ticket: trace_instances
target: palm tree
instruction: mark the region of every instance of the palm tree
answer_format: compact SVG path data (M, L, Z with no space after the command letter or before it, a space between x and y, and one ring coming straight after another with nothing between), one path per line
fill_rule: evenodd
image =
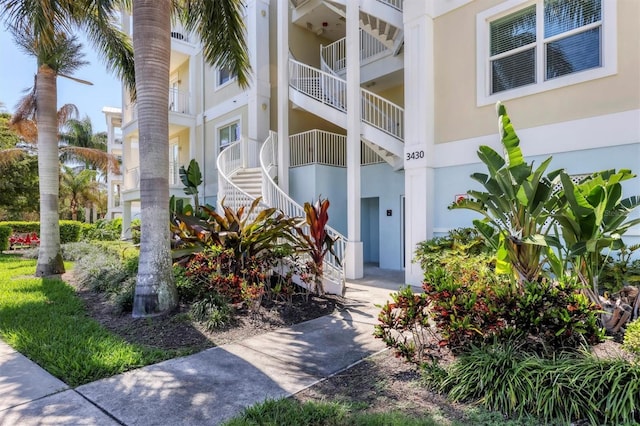
M61 200L65 200L69 202L69 208L72 220L78 220L78 211L81 207L85 207L98 201L98 195L100 191L100 185L95 179L96 172L94 170L84 169L77 172L70 166L63 165L63 169L61 174L60 189L60 194Z
M37 71L34 88L34 102L33 109L37 126L38 154L38 167L40 179L40 234L41 242L36 270L36 277L64 273L60 247L58 202L59 182L57 107L57 76L68 76L83 64L78 60L79 46L72 35L74 29L84 30L92 43L103 55L108 67L120 75L133 93L135 93L132 50L126 35L114 26L116 6L120 3L115 0L93 0L70 1L45 0L37 1L0 0L0 8L3 12L0 18L11 30L19 46L37 58Z
M59 138L62 154L61 161L66 162L79 161L84 163L86 169L91 169L96 167L95 163L86 158L87 150L81 149L82 148L90 149L92 154L106 153L107 149L107 136L105 132L97 133L93 133L93 128L92 123L89 117L85 115L84 119L70 119L63 124L63 132L59 133ZM112 161L107 167L112 169L116 168ZM117 159L110 157L104 157L105 160L112 160L117 161ZM103 171L106 171L104 167L101 167Z
M173 1L169 0L133 0L133 39L135 62L138 114L140 163L141 237L139 265L133 311L133 317L152 316L173 310L177 305L177 295L172 275L169 230L169 186L167 172L169 168L168 94L169 80L171 14L182 21L187 31L195 31L202 42L204 58L209 64L227 68L234 72L240 85L244 87L248 84L249 63L244 36L244 24L242 20L242 0L222 0L218 1L196 0Z

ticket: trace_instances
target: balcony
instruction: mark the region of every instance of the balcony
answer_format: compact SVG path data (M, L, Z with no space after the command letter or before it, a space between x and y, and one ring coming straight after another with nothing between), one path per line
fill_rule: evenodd
M184 114L191 114L189 104L190 96L189 92L179 90L174 88L170 88L169 91L168 111ZM138 116L137 109L137 102L130 102L125 105L123 116L125 123L137 120Z

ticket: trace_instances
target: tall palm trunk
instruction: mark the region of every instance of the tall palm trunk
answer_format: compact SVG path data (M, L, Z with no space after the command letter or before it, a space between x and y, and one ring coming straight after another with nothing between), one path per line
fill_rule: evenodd
M38 163L40 198L40 246L36 272L36 276L45 276L64 273L64 266L61 254L60 241L58 200L59 188L58 131L56 73L46 65L41 65L38 70L36 81L36 121L38 125Z
M171 0L133 0L133 38L137 96L140 162L141 236L139 267L135 292L133 317L151 316L170 311L177 306L177 292L173 282L172 265L170 254L169 213L169 192L168 173L169 167L168 92L170 53L170 26Z

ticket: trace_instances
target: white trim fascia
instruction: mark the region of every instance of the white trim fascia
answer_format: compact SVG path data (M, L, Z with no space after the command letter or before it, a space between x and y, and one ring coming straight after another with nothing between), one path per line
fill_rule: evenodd
M435 0L433 7L433 16L436 17L446 14L453 10L466 5L474 0Z
M249 96L247 91L245 91L206 110L204 114L206 121L216 120L219 117L237 109L248 105Z
M441 234L445 234L457 228L449 227L437 227L433 229L434 234L436 233ZM623 234L623 238L626 237L640 237L640 232L637 232L633 231L633 227L632 226L631 230ZM468 225L471 226L472 228L472 225Z
M545 155L622 145L635 144L640 144L640 108L623 112L522 129L515 129L521 141L521 148L525 156ZM496 134L437 144L435 146L434 167L439 168L478 163L477 150L480 145L487 145L499 152L502 150L497 131Z
M542 7L539 0L509 0L476 15L476 103L477 107L493 104L499 100L503 101L557 89L563 87L610 76L617 74L617 2L610 0L602 0L602 59L602 66L566 75L544 81L544 75L543 63L540 59L543 55L542 49L539 48L543 41L537 40L536 73L539 81L529 85L502 91L495 94L489 94L490 83L489 44L489 22L531 5L536 4L538 8ZM542 34L540 27L537 34ZM541 13L537 13L538 18Z

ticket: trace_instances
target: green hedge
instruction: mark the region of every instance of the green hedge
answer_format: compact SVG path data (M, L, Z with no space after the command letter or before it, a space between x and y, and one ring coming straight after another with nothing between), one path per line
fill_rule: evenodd
M60 226L60 238L62 244L66 243L79 241L83 224L82 222L74 221L64 220L59 222ZM40 226L39 222L13 221L8 221L6 222L0 222L0 226L7 226L11 228L14 233L31 233L36 232L39 236Z
M4 225L0 225L0 251L8 250L9 246L9 238L13 232L12 228L10 226Z

